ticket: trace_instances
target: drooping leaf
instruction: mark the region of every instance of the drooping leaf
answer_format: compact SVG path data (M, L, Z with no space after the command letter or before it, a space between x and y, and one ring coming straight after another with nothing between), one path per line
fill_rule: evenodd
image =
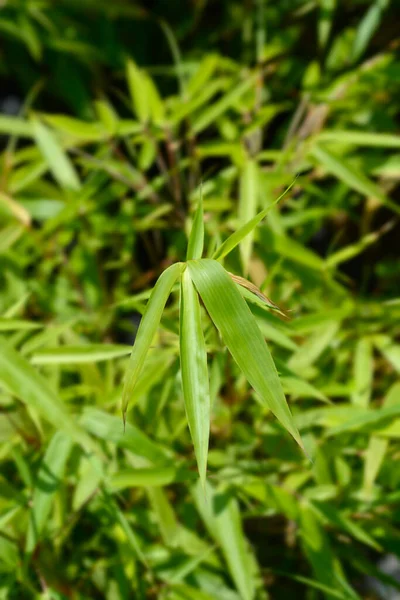
M224 342L263 404L268 407L299 444L303 446L301 440L285 398L277 371L266 343L249 308L232 281L229 275L217 261L209 259L204 259L197 261L189 261L188 268L192 279L201 297L212 320L221 333Z

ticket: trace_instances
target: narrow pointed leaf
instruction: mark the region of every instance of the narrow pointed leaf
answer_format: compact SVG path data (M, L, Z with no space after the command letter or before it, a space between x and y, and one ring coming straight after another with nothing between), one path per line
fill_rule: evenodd
M255 217L257 209L257 201L259 181L258 180L258 169L256 161L251 159L246 161L240 179L240 188L238 214L240 224L246 224ZM244 272L248 273L248 266L253 246L254 229L240 242L240 253Z
M48 384L46 380L30 363L5 341L1 339L0 344L0 387L5 389L22 401L28 407L33 409L56 428L61 429L87 448L91 447L91 440L79 426L56 393Z
M400 215L400 208L386 196L376 184L362 173L348 163L343 157L339 156L316 144L312 147L311 152L312 156L329 172L336 176L340 180L344 182L347 186L368 197L373 197L378 199L384 204Z
M363 479L363 489L365 493L369 493L371 491L382 464L389 444L389 440L375 436L371 436L365 455Z
M43 124L37 120L33 120L33 129L36 141L39 148L48 165L51 172L61 187L73 190L79 190L81 186L78 176L72 163L52 132Z
M48 447L44 456L43 462L39 470L32 500L32 507L28 529L26 545L26 550L28 553L32 552L40 538L48 520L55 494L63 478L65 465L72 448L72 440L59 430L53 437Z
M220 260L232 251L266 216L273 206L275 206L286 194L292 187L297 179L295 179L288 187L273 203L268 206L228 237L218 249L214 253L212 257L215 260Z
M128 60L126 71L127 81L132 102L133 108L140 122L146 122L150 115L150 109L147 91L146 78L137 66L132 60Z
M186 410L190 431L194 446L201 483L205 485L210 424L210 398L206 348L202 330L199 299L187 268L182 276L181 289L180 316L180 352L183 392Z
M352 591L344 576L342 568L333 551L328 537L325 531L311 506L305 503L301 508L300 529L304 552L315 574L318 581L341 594L349 600L356 600L358 597Z
M353 403L363 407L368 407L372 391L374 368L372 342L366 337L359 339L355 347L354 357L353 372L355 388L351 398Z
M208 107L201 113L193 124L193 130L196 135L213 123L244 95L254 84L255 78L251 76L244 81L240 82L237 86L233 88L219 100Z
M42 349L36 352L32 357L32 364L74 364L91 363L109 360L128 355L131 351L131 347L120 344L83 344L78 346L64 346Z
M301 438L294 424L292 415L286 401L276 368L266 343L249 308L227 272L218 262L210 259L205 259L197 261L189 261L188 266L193 281L202 299L211 318L221 334L224 341L233 357L258 395L263 404L268 407L299 444L302 448Z
M203 210L203 206L202 191L200 191L200 196L197 209L194 217L188 245L187 254L187 260L196 259L201 258L203 252L204 242L204 233Z
M160 322L163 310L172 288L178 277L181 271L181 263L175 263L166 269L159 278L151 294L140 324L132 351L129 364L122 395L122 412L125 417L128 404L144 364L145 358Z
M202 518L210 534L218 545L220 546L232 578L243 600L250 600L254 598L256 584L252 567L251 556L243 530L239 507L235 498L227 491L214 489L211 485L207 483L206 492L198 485L193 490L195 501Z

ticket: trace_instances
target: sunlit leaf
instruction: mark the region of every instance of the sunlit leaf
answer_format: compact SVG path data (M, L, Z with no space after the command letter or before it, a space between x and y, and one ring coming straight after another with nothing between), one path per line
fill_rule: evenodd
M143 367L146 355L149 349L160 322L163 310L172 288L179 276L182 268L180 263L176 263L165 270L159 278L153 290L149 299L137 333L130 360L126 376L122 397L122 410L124 416L129 402L131 400L134 389L141 371Z
M272 357L250 310L226 271L216 260L204 259L199 261L190 261L187 268L212 320L219 330L228 349L263 403L268 407L301 446L302 443L286 401Z
M193 259L197 259L201 258L203 252L204 240L204 224L203 205L202 190L200 190L200 194L196 211L194 217L191 231L188 244L187 255L187 260Z
M206 474L210 421L210 398L206 348L202 328L199 299L195 288L192 282L190 272L187 268L182 276L180 306L180 353L183 391L187 416L196 456L200 477L204 487Z

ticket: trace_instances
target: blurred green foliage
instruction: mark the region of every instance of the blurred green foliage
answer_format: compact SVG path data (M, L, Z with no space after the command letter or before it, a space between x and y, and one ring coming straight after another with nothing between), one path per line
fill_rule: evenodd
M400 584L383 570L381 559L388 554L400 558L400 382L399 139L400 71L396 25L397 0L339 2L335 0L280 2L253 1L131 2L120 0L3 0L0 4L0 434L0 598L213 599L338 598L343 600L379 597L371 578L400 591ZM174 289L135 391L136 405L129 411L125 433L121 415L122 387L137 326L155 280L168 265L185 259L188 235L202 186L205 227L205 257L209 257L230 234L272 203L297 175L296 183L260 224L225 260L226 270L249 279L291 316L287 320L250 298L249 305L274 357L291 410L312 464L264 406L250 400L254 394L201 307L210 376L211 428L206 493L199 482L182 396L179 357L178 295Z

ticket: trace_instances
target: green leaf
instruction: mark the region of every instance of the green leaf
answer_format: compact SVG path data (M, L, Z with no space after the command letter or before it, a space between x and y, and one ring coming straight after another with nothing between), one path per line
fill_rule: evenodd
M150 109L151 118L154 123L158 125L162 125L165 120L165 109L163 101L160 96L157 88L152 78L151 78L147 72L145 76L146 82L146 87L147 97Z
M202 329L199 299L191 279L190 273L187 268L182 276L180 306L180 354L183 392L189 427L194 446L200 478L204 487L206 475L210 424L210 398L206 348Z
M320 0L319 5L320 7L318 23L318 41L321 48L325 48L330 35L331 30L335 12L336 4L336 0Z
M352 49L352 60L357 61L364 53L367 48L370 41L380 24L383 15L382 15L384 8L386 8L388 4L388 0L376 0L369 8L358 26Z
M333 552L328 537L314 511L308 504L304 504L301 508L301 535L304 551L318 580L324 585L342 594L345 599L358 600L358 596L353 592L346 581L340 564ZM330 598L329 593L325 597Z
M356 243L346 246L335 252L326 258L326 264L327 268L334 268L342 263L350 260L367 249L372 244L376 243L383 231L378 231L376 232L372 232L360 238Z
M63 188L74 190L79 190L81 186L78 176L73 165L52 132L43 124L35 118L32 123L35 138L39 148L43 156L46 160L51 172L58 183Z
M177 545L179 536L179 526L173 509L164 491L159 487L148 487L146 490L160 528L161 534L166 545L170 547L173 547Z
M148 88L148 83L146 77L132 60L128 60L126 73L129 90L133 106L137 117L142 123L148 121L150 114L150 106L148 100L148 96L147 92Z
M99 141L108 137L108 132L106 128L101 125L103 124L84 121L64 115L49 115L45 114L43 117L47 123L51 125L55 129L75 138L88 142L93 141Z
M128 450L137 456L141 457L157 465L164 465L169 463L168 452L151 439L142 431L128 422L124 431L120 418L109 414L96 408L86 407L80 420L80 424L94 436Z
M179 482L192 481L196 474L184 467L174 466L170 466L149 468L129 469L123 470L113 474L109 479L109 486L112 491L119 491L127 488L140 487L161 487Z
M4 318L0 317L0 332L6 331L27 330L37 329L43 327L41 324L26 320L14 319Z
M200 195L196 212L194 217L188 245L187 254L187 260L196 259L200 259L202 255L203 251L204 243L204 223L203 206L202 189L200 189Z
M336 527L350 534L355 539L366 545L367 545L376 550L381 551L382 549L380 545L368 534L364 530L355 520L345 514L344 511L340 511L328 503L324 502L313 502L311 505L320 517L322 517L322 521L328 524L328 525Z
M62 429L78 442L90 447L91 441L78 425L56 394L48 385L47 381L21 356L3 340L0 340L0 383L11 393L35 410L47 421L51 423L57 428Z
M366 132L354 130L331 130L327 129L319 134L317 138L317 142L336 142L339 144L349 144L359 146L390 148L400 148L400 140L399 136L391 134Z
M238 502L228 492L215 490L208 483L205 491L198 485L194 490L194 495L197 506L211 536L220 546L229 569L230 574L243 600L253 600L255 593L255 583L249 551L242 527Z
M187 88L187 94L192 97L203 91L205 85L210 79L214 73L216 68L218 64L219 59L218 55L210 54L205 57L200 64L196 72L189 82Z
M351 188L363 195L370 197L376 198L395 212L400 215L400 207L386 197L377 185L354 167L349 165L348 161L341 157L316 144L311 149L311 155L332 174Z
M182 263L176 263L167 268L158 279L147 304L146 309L140 323L133 348L126 376L122 396L122 412L125 419L128 404L132 396L134 389L143 366L148 351L160 322L163 310L172 288L181 273L182 267Z
M224 96L209 107L204 110L197 118L194 122L192 128L194 133L198 134L214 122L254 85L255 80L255 76L251 76L244 81L240 83L232 89Z
M365 453L363 483L363 490L366 494L370 493L383 462L388 447L389 441L386 439L374 436L371 436Z
M240 178L240 187L238 212L239 222L241 226L253 220L256 213L257 207L259 182L258 173L258 166L255 160L248 159L246 162ZM244 273L248 273L249 260L252 252L254 233L254 228L240 243L240 251Z
M28 138L32 138L34 135L32 124L29 122L17 117L11 116L0 115L0 133L4 135L16 136L21 137Z
M393 367L397 373L400 373L400 344L395 343L390 336L384 335L380 335L378 336L374 336L373 341L375 345L382 354L386 359Z
M72 443L71 439L61 432L57 432L53 437L45 453L37 478L33 494L26 544L26 552L31 553L39 540L48 520L52 505L54 495L58 488L62 480L67 460L72 448Z
M212 320L219 330L228 349L265 406L268 407L299 444L303 448L300 436L295 425L284 395L277 371L265 341L249 308L234 284L229 275L217 261L209 259L190 261L188 265L191 277L201 297Z
M361 338L357 343L355 349L353 371L354 376L355 390L351 398L353 403L367 408L371 396L374 370L374 365L371 340L367 338Z
M117 503L108 491L103 486L103 500L105 505L111 512L114 516L115 520L120 526L125 535L126 539L134 554L147 569L148 567L147 562L139 544L139 541L128 520L119 507Z
M131 346L112 344L88 344L79 346L64 346L52 348L47 348L36 352L32 357L31 362L34 364L75 364L88 363L109 360L130 354L132 350Z
M320 330L313 333L297 351L293 354L288 362L288 367L297 373L303 372L306 368L310 367L329 346L335 337L339 329L339 322L332 322L325 325L326 326L321 326Z
M273 206L275 206L286 194L293 186L297 178L296 177L286 189L275 201L264 209L249 221L243 225L226 239L220 247L213 253L212 259L217 260L221 260L235 248L266 216Z
M367 410L360 415L350 419L339 425L328 430L326 436L332 436L350 431L375 431L381 427L389 420L395 418L400 417L400 403L395 405L373 410Z

